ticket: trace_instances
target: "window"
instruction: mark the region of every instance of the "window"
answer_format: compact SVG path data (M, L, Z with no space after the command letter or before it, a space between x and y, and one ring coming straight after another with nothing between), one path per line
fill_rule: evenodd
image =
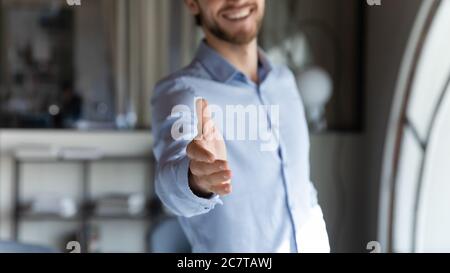
M417 33L412 35L411 41L416 40L415 50L416 54L408 54L404 63L404 71L409 71L404 84L400 84L395 105L391 127L395 132L395 136L388 139L387 154L392 156L387 166L392 163L393 168L388 179L392 192L389 192L391 201L389 217L388 238L389 250L395 252L450 252L450 197L450 129L450 51L450 37L447 32L450 24L450 1L429 1L423 5L422 12L418 19L423 21L421 34L417 32L419 24L415 28ZM408 63L408 55L412 60Z

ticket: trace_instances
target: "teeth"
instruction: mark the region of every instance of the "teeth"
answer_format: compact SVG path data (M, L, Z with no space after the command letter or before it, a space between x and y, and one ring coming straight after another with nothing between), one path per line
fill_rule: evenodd
M241 19L247 17L250 13L250 9L244 9L237 12L225 15L226 18L229 19L234 20Z

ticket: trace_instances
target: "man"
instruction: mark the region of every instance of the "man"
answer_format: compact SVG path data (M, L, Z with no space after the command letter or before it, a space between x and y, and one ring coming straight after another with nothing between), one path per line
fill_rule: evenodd
M321 210L317 202L316 192L309 179L309 140L303 108L293 75L286 67L273 67L257 46L257 37L264 16L265 0L185 0L186 5L202 27L205 37L198 50L196 57L189 66L161 81L157 84L152 102L153 114L154 153L157 161L156 192L164 204L179 217L181 225L195 252L329 252L328 238ZM261 134L256 138L252 131L256 127Z

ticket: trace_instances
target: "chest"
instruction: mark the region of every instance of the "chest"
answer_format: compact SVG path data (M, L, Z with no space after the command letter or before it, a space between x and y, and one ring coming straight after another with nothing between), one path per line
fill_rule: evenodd
M196 96L207 99L216 125L224 137L227 144L230 148L247 150L251 153L269 153L272 158L281 152L292 161L297 161L308 156L309 138L302 102L294 82L286 80L274 80L266 82L259 86L251 87L237 84L233 85L200 80L193 83L193 88L196 92Z

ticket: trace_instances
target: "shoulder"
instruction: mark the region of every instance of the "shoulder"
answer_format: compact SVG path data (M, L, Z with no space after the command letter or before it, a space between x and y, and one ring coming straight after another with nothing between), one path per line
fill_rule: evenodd
M284 65L274 65L272 68L273 79L275 79L278 88L279 87L282 91L283 89L284 94L290 98L296 99L300 99L302 101L301 95L299 91L297 82L297 78L295 74L288 66Z
M294 73L288 66L284 65L273 65L272 68L271 72L273 81L274 79L279 87L283 87L283 89L298 93L297 90L298 89L297 85L297 81L296 77Z
M154 96L157 96L169 93L182 91L185 92L189 92L194 93L189 83L193 78L206 79L208 76L202 65L198 61L193 61L191 64L165 77L157 82L154 89Z
M295 76L293 72L288 66L284 65L279 65L277 64L272 66L272 72L275 76L277 78L287 79L295 82Z
M151 100L152 109L154 113L154 117L164 118L174 107L178 105L187 106L193 109L195 108L195 101L197 94L195 87L193 83L196 79L203 79L207 76L200 64L194 61L189 65L171 74L157 82L154 88Z

